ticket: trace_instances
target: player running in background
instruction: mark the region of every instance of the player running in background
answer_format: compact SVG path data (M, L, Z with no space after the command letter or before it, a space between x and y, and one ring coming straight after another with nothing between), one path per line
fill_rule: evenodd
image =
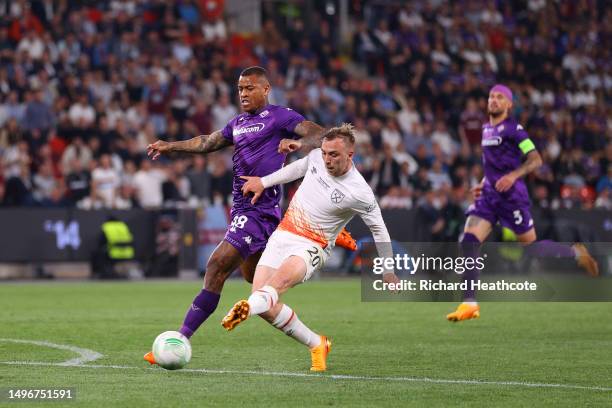
M280 224L269 240L256 269L251 296L236 303L221 323L229 331L250 316L266 314L273 325L309 348L311 352L311 371L325 371L327 355L331 348L331 342L324 336L315 333L303 324L292 309L286 305L279 306L279 296L292 287L309 279L315 271L323 266L331 251L335 238L354 215L359 215L372 232L380 256L392 257L390 238L373 192L352 162L355 141L351 124L345 124L325 132L321 149L314 149L305 157L265 177L242 177L247 180L243 187L244 194L254 194L251 202L260 204L265 192L277 186L303 177L303 181L294 196ZM385 282L398 282L397 276L390 271L382 276Z
M316 143L325 130L291 109L269 104L268 97L271 87L264 68L250 67L241 72L238 82L240 104L243 112L232 119L223 129L185 141L167 142L159 140L147 147L147 154L155 161L162 153L181 152L206 154L233 145L233 205L230 215L232 220L224 238L211 255L207 263L203 289L194 299L187 312L180 332L189 339L199 327L216 309L224 283L233 271L239 267L245 279L251 283L258 261L269 237L276 228L281 218L280 200L281 194L278 188L271 188L262 193L258 206L253 206L248 198L243 197L241 190L244 181L240 176L265 176L283 167L287 150L281 151L280 140L301 137L308 143ZM152 353L146 353L145 359L154 364Z
M463 256L476 257L481 243L485 241L492 230L492 226L498 222L515 233L519 242L526 245L526 253L530 256L575 258L578 264L592 276L598 276L598 265L582 244L567 245L547 240L538 241L530 212L530 202L525 181L521 178L533 171L542 164L542 160L534 145L523 128L510 114L512 107L512 92L507 86L497 84L490 91L488 101L489 123L483 124L482 137L483 164L485 176L480 184L473 189L475 201L466 212L468 216L461 241ZM447 315L448 321L459 321L480 317L480 308L476 300L475 291L469 289L464 292L464 301L454 312ZM479 279L479 271L475 268L469 268L464 274L464 279L469 282Z

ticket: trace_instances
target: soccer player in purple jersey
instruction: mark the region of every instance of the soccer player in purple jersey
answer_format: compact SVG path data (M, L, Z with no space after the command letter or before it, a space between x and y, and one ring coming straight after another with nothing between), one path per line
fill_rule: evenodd
M241 72L238 82L240 104L243 112L235 117L222 129L184 141L168 142L159 140L147 147L147 154L154 160L164 153L183 152L205 154L233 145L233 206L231 210L231 222L224 239L216 248L208 260L203 288L194 299L187 312L180 332L189 339L199 327L216 310L224 283L233 271L239 267L242 274L247 281L252 283L256 266L269 237L275 230L281 218L280 193L277 187L266 189L255 206L251 204L251 198L243 196L241 189L244 181L241 176L265 176L278 170L283 166L287 153L296 150L304 145L317 145L324 129L289 108L268 104L268 97L271 87L264 68L250 67ZM277 310L261 317L272 323ZM146 353L145 359L154 364L152 353ZM303 138L298 144L291 141L296 138Z
M488 104L489 123L483 124L482 135L483 166L485 175L480 184L473 189L475 201L466 212L467 218L461 243L463 256L476 257L480 245L490 233L493 225L498 222L515 233L519 242L526 245L526 253L530 255L575 258L579 265L592 276L598 276L598 266L583 244L566 245L548 240L536 241L536 234L530 211L530 201L523 177L542 165L542 160L528 134L516 120L510 116L513 96L511 90L506 86L499 84L490 89ZM464 301L454 312L447 315L448 321L459 321L480 317L480 308L476 301L474 290L470 290L469 285L464 294ZM469 268L464 274L465 281L470 282L478 279L479 271L475 268Z

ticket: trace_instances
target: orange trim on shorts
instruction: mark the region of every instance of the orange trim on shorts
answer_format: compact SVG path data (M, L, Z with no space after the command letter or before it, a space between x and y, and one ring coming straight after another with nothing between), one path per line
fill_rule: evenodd
M302 209L292 201L278 227L279 230L283 230L308 239L320 245L323 249L328 246L328 242L321 227L315 226L310 222L308 216L303 209Z

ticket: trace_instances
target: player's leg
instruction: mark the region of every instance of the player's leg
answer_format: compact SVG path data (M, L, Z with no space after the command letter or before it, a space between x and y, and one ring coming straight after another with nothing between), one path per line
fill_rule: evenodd
M309 347L311 355L311 371L326 371L326 359L331 349L331 342L325 337L314 332L301 322L293 310L288 306L279 301L279 296L291 287L308 279L314 272L318 268L324 264L327 254L319 247L307 240L290 234L277 231L270 238L257 267L254 280L252 293L248 300L242 300L236 303L223 320L222 324L226 329L231 330L238 324L254 314L258 314L274 326L299 342Z
M302 322L292 308L278 300L275 306L266 312L259 315L261 317L273 326L302 344L310 348L318 347L321 342L321 336L310 329ZM253 293L265 285L269 280L278 270L261 264L257 269L252 289Z
M549 240L537 240L535 229L533 227L526 232L517 235L517 240L521 243L525 245L525 253L529 256L537 258L549 257L556 258L572 258L576 260L577 264L587 272L590 276L595 277L599 275L599 270L597 262L589 253L587 249L583 244L579 243L571 245L556 242Z
M461 253L463 257L477 258L481 243L485 241L492 229L492 222L478 215L470 214L466 221L463 235L460 242ZM446 316L448 320L456 322L480 317L480 306L477 304L475 291L471 286L471 282L478 280L479 276L479 270L474 267L466 268L463 276L463 280L468 283L467 288L464 292L463 297L463 303L460 304L455 311ZM481 212L485 216L489 215L485 212ZM493 218L490 214L487 218Z
M240 267L240 271L244 279L248 282L252 284L254 283L254 279L256 272L256 268L263 252L261 251L251 255L243 261Z
M193 300L186 314L182 325L179 331L189 339L201 325L217 308L220 297L220 293L226 280L233 271L239 266L243 259L239 251L226 241L222 241L215 249L208 260L204 282L204 287ZM151 364L156 364L152 352L148 352L143 358Z
M273 289L280 295L290 288L309 279L317 269L321 268L326 259L326 255L321 248L305 242L295 244L290 246L289 253L294 254L285 259L276 272L272 274L260 290L268 288L267 292L271 294L270 298L274 299ZM292 337L309 347L311 356L311 371L324 372L327 367L327 357L331 350L332 343L326 336L317 334L302 323L292 309L284 305L276 316L272 324ZM255 291L248 301L265 309L267 293ZM254 307L251 313L258 311ZM267 312L274 311L270 307ZM264 296L256 296L252 299L255 294Z
M194 299L187 312L182 326L180 332L189 338L210 315L216 310L224 283L233 271L243 262L243 258L239 251L232 245L224 240L216 248L209 258L204 279L204 287Z
M275 307L279 300L279 296L291 287L303 280L307 271L305 263L302 258L295 256L288 256L263 284L260 288L256 290L249 296L248 300L242 300L236 303L223 319L221 324L228 330L232 330L240 323L245 320L250 316L257 315L267 312ZM263 256L266 257L267 248ZM266 269L258 268L258 271ZM273 268L277 265L270 265Z

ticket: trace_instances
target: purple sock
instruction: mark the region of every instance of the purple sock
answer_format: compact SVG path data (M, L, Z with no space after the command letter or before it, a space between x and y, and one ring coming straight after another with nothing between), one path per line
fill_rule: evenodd
M549 240L542 240L531 243L526 248L526 252L529 256L536 257L574 258L575 254L573 248L569 245L556 242Z
M195 297L186 315L182 326L179 331L189 339L199 327L216 309L220 299L220 295L202 288L200 293Z
M476 236L470 233L465 233L461 241L461 248L462 256L476 258L478 255L480 246L480 242ZM475 292L471 287L471 282L479 279L479 270L473 267L471 268L466 268L464 274L464 282L468 282L468 286L464 293L464 301L476 301Z

